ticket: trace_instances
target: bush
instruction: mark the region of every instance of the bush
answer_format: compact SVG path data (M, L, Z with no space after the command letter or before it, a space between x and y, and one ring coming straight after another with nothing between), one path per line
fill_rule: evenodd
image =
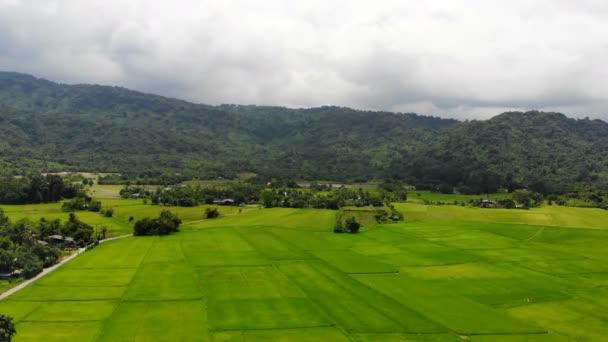
M98 212L101 210L102 206L100 201L93 200L89 202L89 205L88 210L94 212Z
M358 233L360 229L360 223L356 221L355 217L351 217L345 221L345 228L348 232L353 233Z
M205 216L207 219L211 219L219 217L220 214L217 208L206 208L205 212Z
M106 217L113 217L114 212L113 208L109 208L104 211L103 210L103 215Z
M516 202L511 199L500 199L496 202L502 207L508 209L512 209L516 207Z

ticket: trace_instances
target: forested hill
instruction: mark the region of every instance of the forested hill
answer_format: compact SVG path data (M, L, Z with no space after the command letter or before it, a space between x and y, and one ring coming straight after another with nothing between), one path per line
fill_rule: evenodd
M26 172L68 170L118 172L153 176L165 172L187 173L200 177L231 177L240 172L254 172L265 176L302 179L357 180L396 178L424 187L460 186L471 191L487 190L500 186L560 189L574 184L600 186L608 185L608 124L598 120L575 120L556 113L505 113L490 120L465 122L410 114L362 111L339 107L296 109L277 107L224 105L209 106L132 91L122 88L91 85L64 85L18 73L0 73L0 169L2 173L21 174Z

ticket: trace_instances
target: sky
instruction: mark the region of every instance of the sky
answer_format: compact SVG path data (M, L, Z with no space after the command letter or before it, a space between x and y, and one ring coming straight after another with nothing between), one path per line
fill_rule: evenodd
M0 70L21 72L63 83L89 83L120 86L206 104L228 103L309 107L335 105L363 109L396 111L465 119L484 119L509 110L538 110L563 112L569 116L608 119L608 0L513 0L507 1L483 0L398 0L352 1L224 0L213 1L197 0L150 1L138 0L0 0Z

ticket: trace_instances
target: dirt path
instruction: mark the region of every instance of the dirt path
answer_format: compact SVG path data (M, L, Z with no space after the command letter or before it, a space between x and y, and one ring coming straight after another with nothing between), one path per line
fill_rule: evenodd
M20 284L8 290L0 295L0 301L8 297L26 287L37 280L45 276L64 264L81 254L87 249L81 247L78 251L63 259L57 264L47 268L33 278L27 280ZM111 238L99 241L104 244L105 242L123 238L132 236L132 234L128 234L130 235L125 235Z
M544 231L546 227L542 227L538 229L538 231L527 239L524 241L531 241L541 235Z

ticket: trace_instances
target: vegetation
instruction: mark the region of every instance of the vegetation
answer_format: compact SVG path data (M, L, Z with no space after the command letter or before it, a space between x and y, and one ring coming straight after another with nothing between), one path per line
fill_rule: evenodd
M236 178L241 172L253 172L266 179L328 179L340 181L364 181L372 179L397 180L424 189L448 193L475 194L496 192L500 187L511 191L525 188L544 195L569 193L579 188L607 191L608 187L608 124L600 120L570 119L559 113L519 112L505 113L486 121L461 122L411 114L360 111L337 107L302 109L236 105L208 106L134 92L122 88L80 85L62 85L16 73L0 73L0 146L5 146L0 161L0 169L9 174L22 175L29 172L74 170L116 172L122 175L107 175L99 179L100 184L173 184L192 179Z
M100 212L102 207L102 206L100 201L94 200L90 197L85 195L81 195L70 200L63 202L62 206L62 210L67 212L80 211L87 210L85 211Z
M80 194L80 187L65 183L62 177L55 175L48 175L44 176L38 175L31 175L33 176L17 178L10 176L0 177L0 204L15 204L38 203L47 203L56 202L64 198L72 198Z
M374 229L361 230L359 234L331 234L336 211L305 208L282 208L262 209L219 207L221 219L205 220L202 208L176 207L184 221L179 233L159 238L127 238L104 243L0 303L0 312L13 317L23 340L144 340L229 339L286 340L377 341L389 338L454 342L466 338L490 341L515 340L602 340L607 333L605 270L608 212L602 210L548 206L526 210L481 209L473 207L425 205L421 203L393 203L395 209L403 213L407 221L388 224L366 223ZM141 200L118 200L113 201L117 216L149 216L163 207L141 204ZM356 210L367 212L372 207L353 207L347 218Z
M8 342L12 341L13 336L16 334L16 330L14 322L12 317L7 316L0 314L0 341L4 342Z
M380 207L384 205L384 201L396 198L403 198L403 192L394 193L382 192L375 195L361 189L351 189L344 187L323 191L316 189L304 189L284 187L278 187L274 185L262 185L243 182L236 182L221 188L215 187L194 187L182 184L165 188L159 188L151 194L151 200L153 204L171 205L188 207L203 204L212 204L218 201L228 200L232 204L236 205L257 203L267 208L279 207L296 208L338 209L343 206L366 206L370 205Z
M158 218L153 219L145 218L136 222L134 226L133 234L137 236L148 235L167 235L173 232L179 231L179 227L182 221L178 216L174 214L167 210L163 210L160 214Z
M206 208L205 211L205 216L207 219L211 219L219 217L220 214L217 208Z
M48 236L55 234L60 230L66 227L61 227L58 221L50 222L42 219L37 226L25 218L14 223L4 215L4 213L0 208L0 273L6 274L16 277L22 276L28 279L33 277L42 271L43 267L48 267L53 265L59 260L60 252L58 248L45 242Z
M22 340L263 340L366 341L419 339L433 341L480 340L603 340L608 334L607 252L608 210L608 123L598 120L574 120L557 113L504 113L489 120L461 122L411 114L361 111L337 107L302 109L233 105L207 106L111 87L59 84L19 74L1 72L0 77L0 268L1 276L30 278L59 261L63 248L95 246L99 239L133 232L137 237L105 242L0 303L0 340L11 340L17 326ZM299 185L296 179L373 182L375 186L340 186L328 181ZM89 175L38 174L62 171L108 171L95 180Z

